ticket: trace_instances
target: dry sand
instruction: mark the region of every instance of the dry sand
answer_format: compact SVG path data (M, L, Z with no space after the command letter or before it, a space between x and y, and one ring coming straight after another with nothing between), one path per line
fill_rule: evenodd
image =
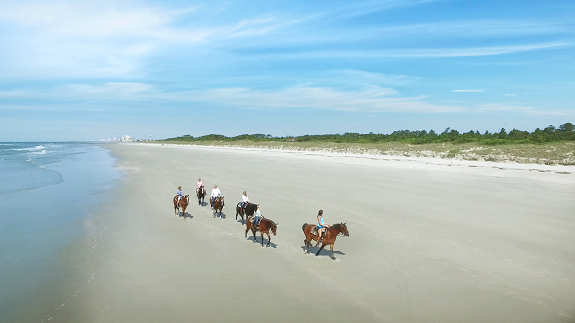
M355 322L575 322L575 168L571 167L452 162L428 159L371 158L367 156L204 147L132 144L110 145L127 176L87 227L91 234L62 260L74 264L74 274L63 292L63 306L49 316L57 321L80 322L299 322L308 321ZM335 246L337 260L331 260L327 249L318 257L303 252L302 223L314 223L318 209L323 209L326 223L347 222L350 237L338 237ZM246 189L252 202L261 204L263 215L278 222L278 236L272 236L271 247L264 248L243 236L245 227L235 220L235 206ZM225 219L214 218L208 205L200 208L192 198L187 220L174 216L171 200L179 184L192 196L198 176L202 178L207 187L217 184L226 198Z

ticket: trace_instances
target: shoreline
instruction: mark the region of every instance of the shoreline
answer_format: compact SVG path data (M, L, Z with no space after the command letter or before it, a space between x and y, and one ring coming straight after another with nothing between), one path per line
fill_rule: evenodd
M88 251L89 263L76 269L78 277L86 280L83 290L61 309L60 321L110 322L209 321L266 322L271 315L279 323L316 317L319 305L331 321L489 322L569 322L575 315L572 281L575 277L569 255L575 255L572 233L575 227L572 211L575 207L571 194L575 188L571 174L461 165L449 166L401 160L385 160L303 152L291 153L243 149L162 145L120 144L108 147L126 174L93 218L97 223L78 251ZM318 208L324 209L327 223L346 222L351 236L338 238L334 248L336 261L330 260L328 249L318 257L303 254L301 224L313 222ZM189 194L198 176L209 186L217 183L226 197L225 218L214 218L208 207L190 203L187 220L174 216L170 201L178 184ZM272 236L271 247L263 248L250 237L244 238L244 226L235 220L235 204L246 189L252 201L262 205L262 214L278 223L278 236Z

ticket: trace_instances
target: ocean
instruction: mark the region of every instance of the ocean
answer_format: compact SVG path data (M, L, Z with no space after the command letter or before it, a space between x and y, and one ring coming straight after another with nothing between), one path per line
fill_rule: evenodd
M93 214L94 209L104 203L105 193L112 189L123 174L116 166L116 161L105 148L92 143L70 142L27 142L25 143L0 143L0 322L39 322L48 320L51 313L60 301L59 294L66 283L70 268L62 255L76 242L83 238L87 230L85 224Z

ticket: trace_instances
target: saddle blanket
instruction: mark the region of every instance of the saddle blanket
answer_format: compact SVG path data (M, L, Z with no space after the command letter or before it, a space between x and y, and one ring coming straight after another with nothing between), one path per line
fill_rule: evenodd
M311 232L312 235L318 236L318 227L316 226L314 226Z

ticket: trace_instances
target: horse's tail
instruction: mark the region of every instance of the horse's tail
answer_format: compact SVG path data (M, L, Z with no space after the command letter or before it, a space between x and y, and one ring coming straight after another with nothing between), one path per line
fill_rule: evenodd
M308 223L304 223L302 227L302 232L303 230L305 234L305 229L308 225Z

